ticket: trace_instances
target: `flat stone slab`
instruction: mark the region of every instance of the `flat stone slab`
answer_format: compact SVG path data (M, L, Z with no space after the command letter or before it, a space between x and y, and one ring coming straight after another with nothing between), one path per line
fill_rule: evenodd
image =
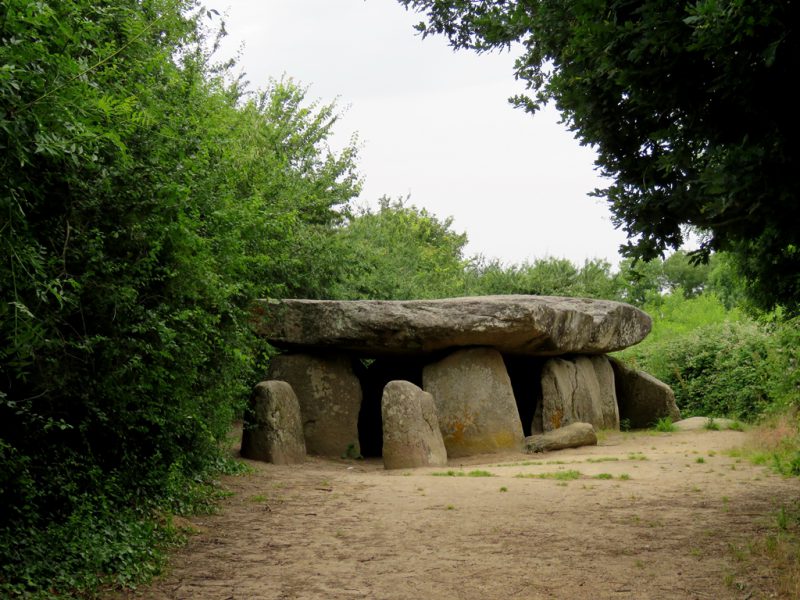
M589 445L597 445L598 440L593 426L588 423L576 422L560 428L549 431L543 434L533 435L525 438L525 445L528 453L534 453L552 451Z
M695 416L680 420L672 423L677 431L692 431L712 428L721 429L730 429L739 422L732 419L715 417L713 418L699 416Z
M258 300L253 309L253 329L278 348L303 351L333 349L344 350L368 356L432 353L453 348L480 346L493 348L502 353L541 356L554 356L573 353L596 354L616 351L640 342L650 331L652 321L646 313L630 305L614 301L542 296L509 295L456 298L436 300L386 301Z

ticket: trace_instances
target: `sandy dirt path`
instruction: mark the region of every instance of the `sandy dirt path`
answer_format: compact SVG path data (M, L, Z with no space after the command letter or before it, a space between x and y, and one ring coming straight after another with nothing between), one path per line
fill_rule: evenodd
M775 578L764 565L750 559L743 565L741 549L775 525L774 510L800 498L800 479L785 479L725 453L743 443L744 432L706 431L667 433L608 434L598 446L536 455L493 455L454 461L448 468L461 476L433 476L444 468L385 472L380 461L339 461L310 458L304 465L285 467L253 462L254 474L224 479L224 486L233 493L217 515L192 520L199 532L175 556L166 575L152 585L124 597L160 600L355 599L590 599L775 598ZM577 470L577 479L539 478L543 474L564 473ZM474 470L488 471L492 476L468 476Z

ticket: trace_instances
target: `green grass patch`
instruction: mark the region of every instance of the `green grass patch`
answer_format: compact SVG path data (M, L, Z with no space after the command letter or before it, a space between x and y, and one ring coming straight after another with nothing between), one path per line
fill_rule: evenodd
M449 470L447 471L437 472L431 473L432 476L449 477L494 477L494 474L485 470L475 470L467 472L462 470Z
M505 467L528 466L538 466L544 464L543 461L519 461L521 462L508 463L504 463L493 465L499 467Z
M611 462L615 462L621 460L617 457L599 457L597 458L590 458L586 459L587 464L588 463L594 463Z
M800 476L800 416L790 413L786 413L774 416L765 423L752 429L749 436L750 440L748 444L741 448L726 452L729 456L747 458L752 464L767 466L776 472L786 477L795 476Z
M596 475L592 478L604 480L608 480L613 479L613 475L608 473L601 473Z
M644 461L649 459L644 455L645 454L640 453L629 453L627 459L629 460L640 461Z
M574 480L579 479L582 475L578 470L567 470L565 471L560 471L548 473L528 473L515 475L515 478L548 479L552 479L561 481Z

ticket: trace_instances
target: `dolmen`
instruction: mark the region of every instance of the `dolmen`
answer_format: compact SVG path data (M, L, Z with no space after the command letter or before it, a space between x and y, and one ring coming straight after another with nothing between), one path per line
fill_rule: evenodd
M631 428L649 427L662 417L681 418L671 389L654 378L605 355L639 343L652 329L649 315L628 304L604 300L540 296L510 295L400 301L260 300L253 309L253 330L283 352L271 359L266 381L282 381L294 392L293 396L280 386L281 394L265 394L264 385L257 386L246 415L243 454L261 460L293 463L302 444L309 454L334 457L383 456L387 469L446 464L446 459L531 448L525 437L544 434L580 422L593 428L619 430L621 421ZM286 398L296 398L303 434L279 435L279 418L266 415L281 413L291 415L285 429L299 433L295 414L286 407ZM274 409L264 404L273 396L282 398ZM286 440L287 450L275 447L275 440ZM255 438L269 434L269 445Z

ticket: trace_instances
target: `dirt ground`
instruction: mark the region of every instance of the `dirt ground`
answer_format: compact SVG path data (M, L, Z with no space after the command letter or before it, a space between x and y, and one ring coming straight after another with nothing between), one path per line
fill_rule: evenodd
M742 444L747 433L703 430L690 432L607 434L597 446L536 455L491 455L454 461L447 469L462 476L433 476L446 469L384 470L380 460L339 461L310 458L301 466L278 466L250 461L253 474L224 479L224 486L233 493L217 515L192 520L198 532L174 557L166 574L156 583L124 597L153 599L232 600L283 599L599 599L778 598L774 570L743 552L747 545L775 527L775 510L800 498L800 479L784 479L725 452ZM539 474L554 474L577 470L577 479L539 478ZM493 476L468 476L478 468Z

